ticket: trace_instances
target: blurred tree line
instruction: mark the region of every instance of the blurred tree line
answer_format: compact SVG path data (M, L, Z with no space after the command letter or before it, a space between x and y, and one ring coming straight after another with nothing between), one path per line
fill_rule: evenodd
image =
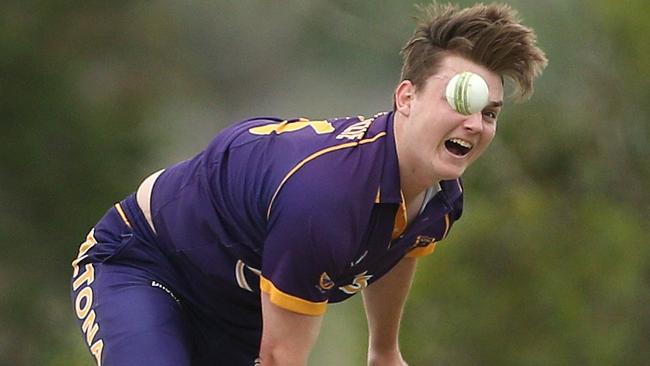
M399 49L412 32L414 8L410 1L361 2L288 0L281 5L257 0L176 2L8 1L0 14L0 103L2 114L0 200L0 365L87 365L92 363L75 322L68 291L71 261L87 232L110 205L135 189L140 179L154 170L198 152L216 131L238 119L254 115L329 117L362 114L368 115L390 108L392 88L399 79ZM650 358L650 298L647 290L650 279L650 193L650 143L650 46L648 42L650 5L645 1L581 0L509 1L538 32L540 42L551 62L530 103L505 108L497 138L487 155L466 173L466 208L464 216L434 255L421 261L403 325L402 349L412 365L644 365ZM331 307L311 364L363 365L367 337L360 303L358 299Z

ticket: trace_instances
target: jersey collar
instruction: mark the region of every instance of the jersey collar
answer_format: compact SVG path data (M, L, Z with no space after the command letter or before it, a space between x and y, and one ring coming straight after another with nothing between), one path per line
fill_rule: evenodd
M441 181L440 185L442 189L440 193L446 202L448 206L452 206L455 201L462 195L463 191L463 187L461 178L457 178L459 179Z

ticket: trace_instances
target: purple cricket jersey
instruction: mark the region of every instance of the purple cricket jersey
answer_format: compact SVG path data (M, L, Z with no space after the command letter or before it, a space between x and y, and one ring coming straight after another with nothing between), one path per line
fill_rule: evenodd
M417 256L431 253L437 242L445 238L453 222L460 217L462 210L462 189L460 179L440 182L440 191L428 201L416 219L406 227L405 210L400 189L399 171L393 131L393 113L381 113L370 119L359 117L313 121L301 119L283 121L275 118L254 118L236 124L220 132L204 151L193 158L168 168L159 176L153 188L151 210L159 244L163 249L184 255L194 267L233 286L253 292L266 291L274 304L295 312L315 315L324 313L327 302L337 302L348 298L385 274L406 255ZM232 259L227 265L223 262L224 255Z

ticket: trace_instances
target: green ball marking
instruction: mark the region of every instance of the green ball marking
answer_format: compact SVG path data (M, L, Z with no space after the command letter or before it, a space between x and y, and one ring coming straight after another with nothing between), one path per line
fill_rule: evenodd
M447 87L446 94L447 100L454 110L464 115L470 115L478 111L484 107L483 103L487 104L487 85L484 79L480 76L471 72L462 72L451 79ZM473 103L478 105L470 105Z
M466 115L471 114L470 109L468 97L469 89L469 82L472 74L468 72L463 72L459 78L456 88L457 93L456 98L457 108L459 112Z

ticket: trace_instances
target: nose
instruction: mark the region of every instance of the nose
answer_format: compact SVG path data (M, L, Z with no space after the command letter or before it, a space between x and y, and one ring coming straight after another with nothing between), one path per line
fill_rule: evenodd
M464 119L463 123L463 127L467 130L472 132L479 133L483 130L483 117L482 112L479 111L468 116Z

